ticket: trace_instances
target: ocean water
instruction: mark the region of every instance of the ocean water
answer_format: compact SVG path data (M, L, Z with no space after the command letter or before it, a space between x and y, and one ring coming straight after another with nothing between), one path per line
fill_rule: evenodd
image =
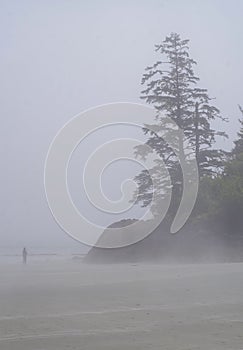
M28 263L44 262L48 262L62 260L69 260L82 259L87 253L89 248L85 249L76 248L78 249L62 248L48 248L30 247L26 247L28 253L27 258ZM10 263L15 264L22 263L22 252L23 248L15 247L0 247L0 263Z

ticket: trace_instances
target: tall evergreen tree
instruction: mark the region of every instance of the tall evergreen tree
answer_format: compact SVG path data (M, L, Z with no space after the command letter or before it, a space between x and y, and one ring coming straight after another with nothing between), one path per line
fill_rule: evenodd
M196 63L189 55L188 40L182 40L178 33L173 33L160 44L155 46L157 51L161 54L162 60L158 61L153 65L146 68L142 80L142 85L147 86L142 92L141 98L145 100L148 104L152 104L157 112L156 117L155 124L151 125L145 125L144 129L144 133L148 135L148 139L145 145L137 148L137 155L144 157L148 152L146 145L150 146L163 160L170 174L173 186L174 202L176 208L182 189L182 175L181 170L176 153L178 154L180 160L188 157L182 135L177 133L175 139L174 146L171 147L164 139L159 136L160 131L170 130L171 134L173 128L170 122L171 119L183 131L188 143L195 154L198 165L200 177L210 174L223 165L223 152L218 150L213 150L212 146L217 135L222 136L227 136L222 132L217 132L211 126L210 122L217 118L223 119L218 109L212 105L206 89L202 89L197 86L199 78L194 75L193 67ZM150 201L153 194L152 182L149 178L149 171L144 170L135 178L138 184L137 202L141 202L145 207ZM158 175L156 194L160 193L162 199L166 192L165 179L161 177L159 164L153 168L153 172ZM172 149L178 149L176 152Z

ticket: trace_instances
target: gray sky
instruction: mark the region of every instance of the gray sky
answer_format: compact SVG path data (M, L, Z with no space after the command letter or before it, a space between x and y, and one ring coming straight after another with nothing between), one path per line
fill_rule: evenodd
M154 52L154 44L159 42L172 31L180 33L182 37L190 39L190 54L198 63L196 70L201 79L201 86L208 88L210 95L216 97L215 104L230 121L223 128L229 133L230 139L219 146L230 148L238 127L238 119L240 115L236 104L243 104L242 84L243 78L242 62L243 50L243 4L241 0L225 1L215 0L197 1L193 0L111 1L12 1L0 1L0 36L1 54L0 59L1 87L1 150L2 170L1 227L0 238L2 247L20 247L24 245L56 248L75 245L59 228L54 221L46 204L43 183L43 172L45 157L50 143L58 130L74 115L87 108L101 104L117 101L139 102L140 86L141 77L146 66L152 64L158 56Z

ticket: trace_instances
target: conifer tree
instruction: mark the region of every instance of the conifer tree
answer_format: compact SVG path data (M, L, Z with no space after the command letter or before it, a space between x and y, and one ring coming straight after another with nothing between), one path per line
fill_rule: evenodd
M141 98L154 107L156 111L156 119L154 124L144 126L144 132L148 137L145 147L140 146L135 150L138 156L146 157L149 145L163 160L170 174L173 186L174 202L174 207L176 207L182 190L182 174L178 158L173 149L177 148L179 159L184 159L188 157L183 139L179 137L175 142L175 147L171 147L164 139L159 136L159 132L167 129L171 129L170 120L172 120L183 132L197 160L200 177L213 173L223 166L223 160L224 156L223 152L212 148L217 136L226 136L225 133L214 130L211 126L211 121L217 118L222 119L219 110L212 105L206 89L202 89L198 87L199 78L195 76L193 68L196 63L189 55L188 40L182 40L178 33L173 33L160 44L155 46L156 50L161 55L161 59L151 66L145 69L145 73L142 78L142 85L145 85ZM142 202L143 207L148 205L152 197L153 193L152 183L148 171L144 170L135 178L138 184L137 202ZM166 192L166 179L160 176L159 164L153 168L153 172L158 175L156 194L160 193L162 199Z

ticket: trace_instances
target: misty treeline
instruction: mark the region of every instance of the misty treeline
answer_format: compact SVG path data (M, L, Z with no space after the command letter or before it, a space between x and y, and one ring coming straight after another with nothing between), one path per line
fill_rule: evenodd
M159 135L159 131L172 130L171 120L184 131L185 138L197 161L199 176L199 189L196 203L189 221L199 220L219 223L229 233L240 233L243 224L243 110L239 105L239 131L231 152L216 148L218 138L228 138L226 133L218 129L218 125L228 122L215 105L215 99L210 98L207 89L201 87L199 79L194 72L195 61L190 57L188 44L189 40L182 40L179 34L173 33L155 47L160 59L151 66L147 67L142 78L143 89L141 93L141 98L156 110L156 117L153 124L144 126L144 132L147 137L146 143L136 149L137 156L146 157L153 149L165 164L171 179L171 184L168 183L167 177L162 175L160 162L156 163L153 169L141 171L135 178L138 185L138 190L136 194L136 202L143 206L149 205L152 199L153 193L156 193L156 203L153 209L155 213L171 189L172 197L167 217L172 220L180 203L183 186L183 176L178 155L180 159L190 157L190 152L186 151L184 141L179 137L177 144L178 152ZM154 183L152 183L150 174L153 174Z

